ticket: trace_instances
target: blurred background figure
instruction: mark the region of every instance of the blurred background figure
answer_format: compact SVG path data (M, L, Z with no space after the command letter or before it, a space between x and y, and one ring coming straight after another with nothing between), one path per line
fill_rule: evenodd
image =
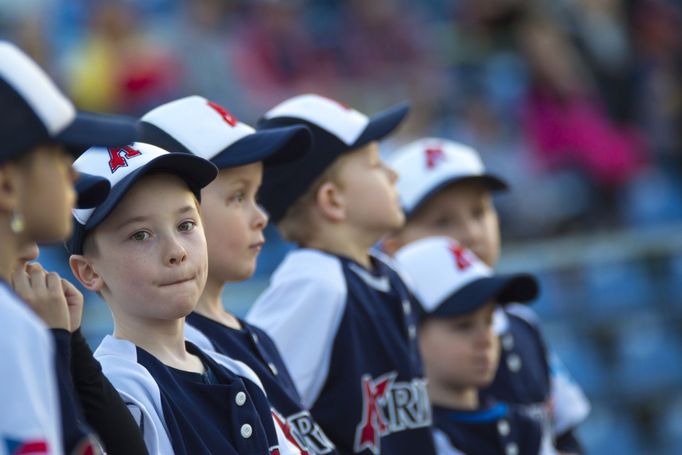
M503 229L502 269L532 271L539 275L542 292L535 308L545 323L546 337L588 394L594 410L580 431L588 453L682 453L682 351L682 39L682 4L677 0L347 0L118 0L98 3L84 0L0 0L0 37L16 42L48 69L83 109L139 114L172 99L196 93L236 108L234 115L251 124L269 107L300 92L320 92L369 112L409 97L414 107L405 128L383 148L385 153L420 136L440 136L474 146L491 172L506 178L515 191L498 199ZM252 302L289 247L271 230L254 279L229 289L232 301ZM96 296L89 296L85 311L87 335L94 344L109 330L110 316ZM62 248L43 248L41 262L67 276Z

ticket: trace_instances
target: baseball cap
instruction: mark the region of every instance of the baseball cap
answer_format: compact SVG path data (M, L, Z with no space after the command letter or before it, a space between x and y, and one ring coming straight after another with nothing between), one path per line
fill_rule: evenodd
M516 302L526 303L536 298L539 291L537 280L531 274L497 274L480 260L469 250L461 246L456 240L443 236L437 236L422 239L407 245L396 252L395 259L400 270L404 273L412 291L421 305L422 317L452 317L471 313L491 300L501 304Z
M8 42L0 41L0 110L4 113L0 125L0 141L3 145L0 152L0 162L15 158L38 144L51 142L65 145L72 154L76 155L90 146L115 146L129 143L135 139L135 121L129 117L77 112L73 104L62 94L49 77L37 64L16 46Z
M228 168L263 161L266 166L294 160L308 152L310 145L310 132L303 126L292 126L259 131L237 120L231 113L221 106L200 96L190 96L158 106L140 119L138 140L159 146L169 151L191 153L211 161L219 168Z
M427 200L445 187L455 182L466 180L480 181L494 191L503 191L508 189L507 183L500 178L487 172L479 155L475 149L466 145L445 139L437 138L421 138L395 151L387 160L387 164L393 168L399 175L396 185L405 213L409 216Z
M100 224L114 209L134 183L151 171L162 171L178 176L186 182L189 188L200 201L201 189L210 183L217 175L218 170L212 163L198 156L180 153L170 153L158 147L143 143L134 143L128 146L107 148L94 147L87 150L72 164L77 171L104 178L111 184L111 189L105 199L92 208L79 208L73 210L74 230L71 238L66 246L71 254L81 254L86 233Z
M79 175L75 185L75 190L77 194L77 208L92 208L104 201L110 190L110 182L105 178L82 172Z
M311 152L300 159L265 170L259 199L274 223L278 222L285 215L286 211L335 160L344 153L361 147L373 141L380 140L397 128L409 111L409 103L401 103L370 117L356 110L331 99L315 94L305 94L288 99L269 110L258 122L258 129L263 130L294 125L304 125L308 127L312 136Z

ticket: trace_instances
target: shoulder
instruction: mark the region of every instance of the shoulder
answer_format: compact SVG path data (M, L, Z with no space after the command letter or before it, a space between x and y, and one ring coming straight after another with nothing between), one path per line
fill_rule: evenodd
M339 258L321 251L312 249L297 249L288 254L282 263L275 272L271 280L271 285L280 284L284 284L291 281L309 281L317 283L322 283L326 286L330 286L334 289L339 290L345 289L345 281L343 271L343 264Z
M505 312L511 317L524 322L538 330L541 323L539 316L527 305L515 303L505 306Z

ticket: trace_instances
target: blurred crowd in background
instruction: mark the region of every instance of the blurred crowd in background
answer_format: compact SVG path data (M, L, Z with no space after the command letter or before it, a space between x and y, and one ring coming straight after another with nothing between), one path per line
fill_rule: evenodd
M474 145L491 171L511 182L512 192L498 199L505 245L524 244L507 267L526 266L541 276L544 295L535 307L545 320L548 339L593 400L593 415L582 430L590 453L682 453L682 133L682 2L676 0L109 0L0 0L0 36L18 43L48 69L82 109L138 115L159 104L188 94L200 94L220 103L251 125L272 105L292 95L311 91L337 98L365 112L374 112L407 98L414 105L408 121L383 152L420 136L435 135ZM246 308L287 248L271 231L255 280L233 290ZM545 248L537 241L572 238ZM554 259L538 263L537 255Z

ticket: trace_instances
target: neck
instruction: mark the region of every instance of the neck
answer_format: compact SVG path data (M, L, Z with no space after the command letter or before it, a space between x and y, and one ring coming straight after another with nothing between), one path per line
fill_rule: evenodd
M341 225L334 225L337 229L322 229L317 237L310 242L305 247L317 249L334 254L347 257L355 261L367 269L371 269L371 262L369 254L369 250L374 244L376 240L370 239L371 236L355 235Z
M220 279L215 279L209 276L207 283L197 305L195 312L205 317L231 328L237 329L241 329L241 324L237 318L225 310L222 301L222 295L224 287L224 281Z
M450 387L446 385L441 385L435 384L431 380L427 387L430 400L433 404L455 409L466 410L475 410L479 407L478 390L474 387Z

